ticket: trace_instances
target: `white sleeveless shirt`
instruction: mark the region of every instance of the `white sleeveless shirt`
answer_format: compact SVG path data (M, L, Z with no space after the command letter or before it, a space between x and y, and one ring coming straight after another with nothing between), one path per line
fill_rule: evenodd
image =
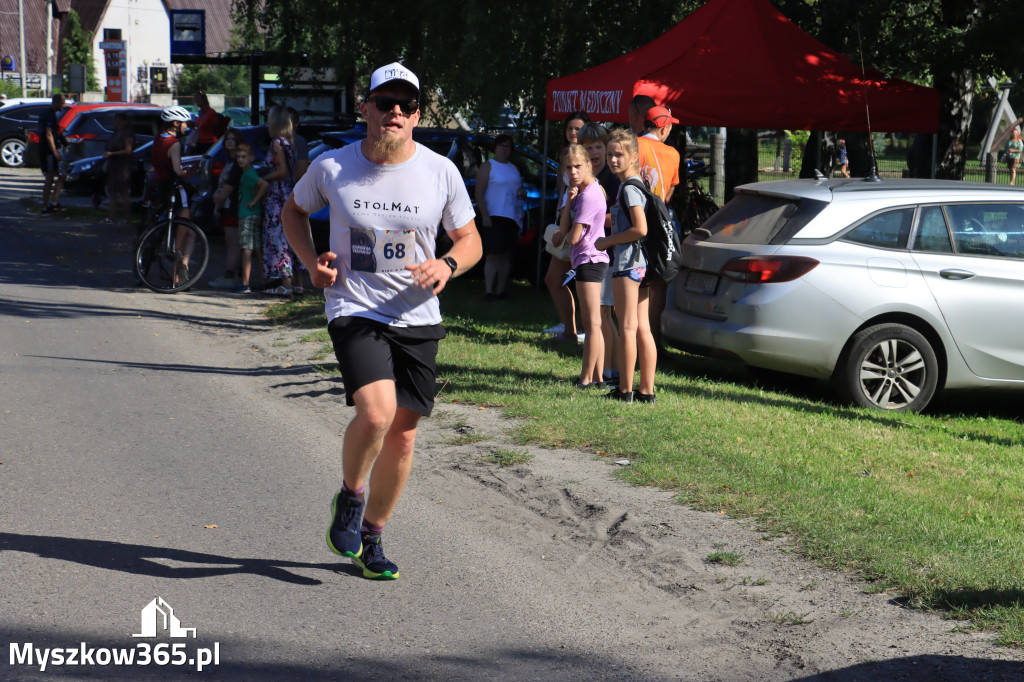
M503 217L513 219L521 226L522 212L522 201L517 197L522 184L522 179L516 166L509 162L500 163L492 158L489 162L490 170L487 188L485 192L485 199L488 212L491 216Z

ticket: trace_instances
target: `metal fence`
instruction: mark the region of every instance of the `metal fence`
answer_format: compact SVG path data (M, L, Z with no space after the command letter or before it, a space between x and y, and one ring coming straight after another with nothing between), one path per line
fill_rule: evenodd
M803 163L803 144L793 144L782 138L761 138L758 145L758 153L759 181L797 178ZM907 169L906 149L885 144L876 158L878 176L884 178L902 178ZM975 158L969 158L965 165L965 181L984 182L986 177L985 165ZM1005 163L1001 159L996 168L995 184L1009 184L1010 174ZM1024 184L1024 169L1019 169L1017 184ZM830 169L819 169L828 176ZM838 175L838 167L832 175Z

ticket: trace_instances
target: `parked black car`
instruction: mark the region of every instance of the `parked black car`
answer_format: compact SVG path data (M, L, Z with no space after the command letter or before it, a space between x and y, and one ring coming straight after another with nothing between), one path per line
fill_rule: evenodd
M25 165L25 151L29 132L38 128L40 115L51 106L47 102L36 104L22 104L6 106L0 112L0 165L17 168Z

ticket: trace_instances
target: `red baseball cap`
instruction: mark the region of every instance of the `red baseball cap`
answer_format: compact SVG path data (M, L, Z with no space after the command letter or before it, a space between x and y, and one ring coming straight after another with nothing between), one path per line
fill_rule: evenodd
M664 127L670 124L678 124L679 120L673 117L669 108L664 106L656 106L649 109L645 116L645 122L650 123L659 128Z

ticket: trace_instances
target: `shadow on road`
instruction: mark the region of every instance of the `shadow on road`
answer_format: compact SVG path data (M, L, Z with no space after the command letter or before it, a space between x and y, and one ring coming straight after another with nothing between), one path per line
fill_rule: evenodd
M5 533L0 532L0 551L19 551L33 554L45 559L58 559L109 570L166 579L189 579L238 574L252 574L291 584L310 586L323 584L321 580L300 575L286 570L290 568L325 570L337 573L360 575L356 567L347 563L307 563L266 559L230 557L173 548L147 546L100 540ZM163 561L198 565L194 566L167 565Z

